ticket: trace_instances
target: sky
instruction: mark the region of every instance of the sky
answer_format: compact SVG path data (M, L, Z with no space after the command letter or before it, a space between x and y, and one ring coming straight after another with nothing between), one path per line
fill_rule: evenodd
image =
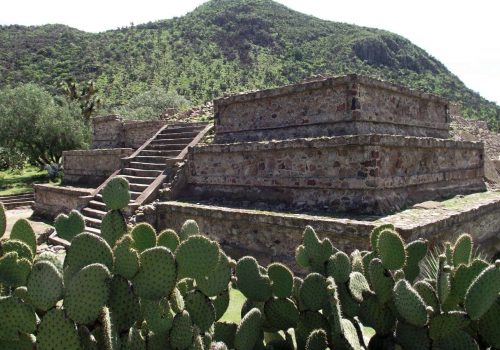
M500 0L418 0L414 1L390 0L359 0L355 1L323 0L276 0L295 10L324 19L383 29L402 35L442 62L470 88L489 100L500 103ZM158 20L181 16L201 5L206 0L143 0L139 1L125 0L88 0L81 2L69 2L65 0L17 0L2 2L0 14L0 24L38 25L52 23L59 23L90 32L97 32ZM80 7L75 9L77 3Z

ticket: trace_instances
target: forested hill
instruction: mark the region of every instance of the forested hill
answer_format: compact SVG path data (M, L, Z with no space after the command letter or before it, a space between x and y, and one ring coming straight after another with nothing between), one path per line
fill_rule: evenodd
M488 120L493 127L500 117L500 107L484 99L469 89L439 61L403 37L386 31L322 20L296 12L270 0L212 0L182 17L93 34L60 25L49 25L30 27L16 25L0 26L0 87L26 82L36 82L56 93L59 82L70 76L79 81L95 80L108 106L124 104L134 95L156 86L177 91L197 105L225 93L283 85L317 74L343 74L352 72L366 74L445 96L466 106L466 116Z

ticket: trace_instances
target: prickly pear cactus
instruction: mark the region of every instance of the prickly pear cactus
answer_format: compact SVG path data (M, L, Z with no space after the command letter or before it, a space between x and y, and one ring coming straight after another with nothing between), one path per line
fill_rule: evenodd
M59 214L56 218L54 224L57 234L61 238L70 241L78 234L83 232L85 229L85 222L83 217L77 210L72 210L69 215Z
M130 201L129 183L128 183L127 179L121 176L116 176L107 183L102 192L102 198L108 209L113 210L119 210L127 207Z
M298 265L307 270L300 279L286 266L276 261L265 267L250 255L240 258L237 263L223 252L217 242L201 235L196 221L188 220L182 227L179 236L172 230L164 230L157 236L154 228L146 224L139 224L129 232L119 210L128 204L129 196L125 179L114 179L102 193L110 210L103 221L102 236L81 232L81 221L71 226L70 217L59 216L56 226L71 242L63 261L55 253L45 252L38 255L34 233L27 221L17 222L10 238L0 240L0 349L148 349L202 350L211 349L259 350L394 349L492 349L500 347L498 320L500 316L500 260L493 264L474 257L471 235L462 235L453 243L448 243L437 263L435 275L424 277L420 269L427 254L427 242L420 240L406 243L391 224L373 229L370 237L372 251L355 250L349 254L334 247L331 241L307 227L295 255ZM241 308L241 322L225 322L232 297L239 292L246 298ZM363 332L368 326L377 333L370 338ZM0 234L3 226L0 205Z

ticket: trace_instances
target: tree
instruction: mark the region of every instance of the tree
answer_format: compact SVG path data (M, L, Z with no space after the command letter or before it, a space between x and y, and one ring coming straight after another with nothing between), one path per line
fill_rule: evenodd
M118 114L130 119L146 120L149 119L158 119L163 112L167 109L172 108L179 110L187 108L191 103L184 97L176 92L169 92L157 87L155 87L150 90L132 97L127 105L119 107L114 110L114 113Z
M73 78L69 78L64 81L61 85L64 94L68 100L69 103L74 102L78 102L80 107L82 116L86 124L89 124L92 115L101 105L101 100L98 94L98 90L93 81L89 81L85 87L79 91L78 86Z
M12 88L6 88L0 91L0 147L16 151L26 155L31 163L41 166L61 162L62 151L86 147L90 137L89 129L84 123L81 118L79 106L74 103L69 103L63 100L56 100L45 90L34 84L27 84Z

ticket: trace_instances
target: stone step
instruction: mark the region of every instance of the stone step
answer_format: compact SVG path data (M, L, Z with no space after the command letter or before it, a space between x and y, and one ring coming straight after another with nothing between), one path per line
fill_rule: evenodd
M100 228L101 224L101 220L96 218L88 217L84 215L84 218L86 226L96 228Z
M83 209L82 208L81 212L85 217L89 217L98 219L102 220L102 219L106 214L106 212L104 211L98 210L91 208L87 207Z
M169 127L163 130L163 132L199 132L204 129L205 126L203 125L180 126L174 125L175 126L170 125Z
M149 185L147 184L129 183L130 189L132 191L141 192L141 193L146 189L147 189Z
M87 207L93 209L95 209L101 211L107 211L107 208L105 204L101 201L96 200L92 200L88 203Z
M2 201L4 204L5 209L9 210L21 207L26 207L34 205L34 201L18 200L20 201L16 201L5 203Z
M163 169L161 170L150 169L130 168L125 168L122 170L122 174L126 176L148 177L153 177L155 178L160 175L163 171Z
M144 184L148 185L152 183L155 179L157 177L150 177L138 176L126 175L122 175L130 182L128 183Z
M34 196L22 196L18 197L14 197L6 199L1 199L0 202L4 203L5 204L18 202L23 201L30 201L34 200Z
M164 132L166 133L161 133L156 136L155 138L156 140L165 139L192 139L198 135L198 132L170 132L168 133Z
M17 201L21 199L34 199L34 193L22 193L24 194L10 195L4 196L0 196L0 202L5 203L7 203L13 201Z
M169 157L173 157L177 156L180 152L180 150L142 150L139 154L139 156L156 156Z
M166 164L164 162L163 164L144 162L130 162L130 164L129 164L131 168L147 170L153 170L160 171L160 173L166 168Z
M92 233L97 235L101 235L101 233L100 229L92 227L86 227L85 229L85 233L86 232Z
M159 150L164 151L168 150L180 152L182 150L189 144L187 143L177 143L171 144L155 143L151 143L145 147L144 150Z
M157 138L153 140L152 140L150 144L151 145L163 145L182 144L188 144L194 139L192 138Z
M133 203L136 198L140 196L141 192L138 192L130 191L131 196L131 200L130 203ZM102 201L102 194L100 193L95 196L95 197L101 201Z
M168 158L170 157L162 156L144 156L140 155L135 157L134 158L133 160L137 162L148 163L156 163L162 165L164 168L165 166L167 157Z
M166 130L165 130L161 132L161 133L157 135L155 139L174 139L191 138L191 139L197 136L199 132L178 132Z

